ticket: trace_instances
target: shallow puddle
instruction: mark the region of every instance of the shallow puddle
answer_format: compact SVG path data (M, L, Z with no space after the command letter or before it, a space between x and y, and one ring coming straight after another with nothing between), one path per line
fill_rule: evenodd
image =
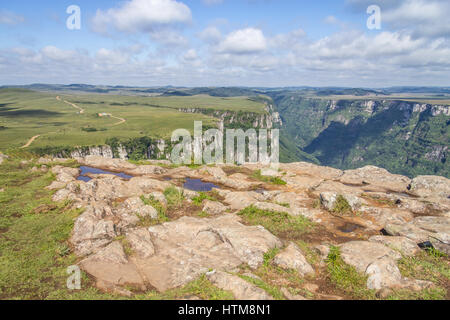
M89 174L105 174L114 175L120 177L120 178L129 179L133 178L134 177L121 172L111 172L96 168L86 166L82 166L79 168L81 172L79 176L78 175L77 180L88 182L89 181L93 179L86 175Z
M212 183L205 182L199 179L196 179L186 178L186 181L183 186L186 189L199 192L206 192L210 191L214 188L220 188Z
M359 225L351 223L345 223L345 224L339 227L338 226L338 230L344 233L350 233L355 231L359 229L362 229L363 227Z

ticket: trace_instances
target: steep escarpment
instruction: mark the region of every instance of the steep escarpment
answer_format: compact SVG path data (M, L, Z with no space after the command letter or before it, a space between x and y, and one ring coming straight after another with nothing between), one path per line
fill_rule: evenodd
M292 94L281 94L273 97L283 121L282 135L295 141L297 147L319 160L321 164L343 169L356 168L365 165L376 165L387 169L393 172L411 176L419 174L434 174L450 176L450 165L447 160L450 143L450 133L448 125L450 121L450 107L443 105L420 104L412 102L392 100L330 100L314 98L306 98L300 95Z

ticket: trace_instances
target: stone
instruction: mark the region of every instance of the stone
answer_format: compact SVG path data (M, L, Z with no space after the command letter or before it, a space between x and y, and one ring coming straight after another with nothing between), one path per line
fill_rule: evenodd
M380 257L371 263L364 272L368 275L367 284L367 288L372 289L379 290L383 288L390 288L397 287L401 286L402 282L402 277L400 271L395 263L395 261L389 257Z
M45 189L52 190L58 190L64 188L66 185L66 183L61 182L57 181L53 181L49 186L45 187Z
M317 188L324 180L320 178L307 175L303 176L284 177L282 180L286 182L288 186L296 189L297 190L305 190Z
M80 256L88 255L98 249L111 242L117 235L112 221L98 219L93 213L92 210L86 210L75 222L72 236L70 240L75 249L75 253Z
M126 233L126 238L132 249L134 253L135 253L141 258L146 258L150 257L155 254L155 250L151 238L150 234L148 230L144 228L135 229L131 230Z
M143 201L138 197L131 197L133 198L129 198L124 202L124 206L130 213L134 213L142 217L148 217L154 219L158 218L158 213L156 209L149 205L145 205Z
M294 269L302 276L310 274L314 274L314 270L310 264L307 261L302 252L298 247L298 246L291 242L288 246L275 256L273 263L278 266L282 268L289 269Z
M207 275L208 279L216 286L221 289L232 292L236 300L273 300L273 297L272 297L262 289L252 284L237 276L229 274L225 272L219 271L215 271L217 272L212 272Z
M362 206L359 211L365 219L372 221L373 223L372 229L380 230L384 228L389 224L404 224L409 222L413 220L414 215L407 211L398 209L382 208L374 207Z
M384 244L391 248L399 251L403 254L407 256L413 256L421 251L416 243L406 237L398 236L390 236L376 235L369 238L369 242L375 242Z
M332 211L334 208L336 204L337 199L339 196L339 194L332 192L324 192L320 194L320 199L321 203L327 210ZM350 194L342 194L341 196L346 200L352 209L353 211L357 211L362 205L366 203L365 201L358 197L354 195Z
M333 180L339 178L343 173L341 170L329 167L319 166L311 163L303 162L298 162L296 163L284 163L280 164L280 168L285 171L291 172L297 175L309 175L321 178L322 179L326 179Z
M108 283L114 286L124 286L126 285L145 290L146 286L135 265L129 262L125 254L122 246L119 242L115 241L99 251L95 254L88 257L79 263L80 267L86 272L97 279L97 281L101 281L105 283Z
M150 193L146 195L144 195L148 198L152 198L160 202L163 206L167 207L168 203L166 198L162 192L155 191L155 192Z
M224 202L228 204L232 210L237 210L239 211L244 209L254 204L259 201L262 201L262 196L255 192L230 192L225 195L225 197Z
M340 182L345 184L364 185L368 184L381 187L387 190L398 192L406 192L411 180L407 177L399 175L389 173L387 170L373 166L365 166L365 167L353 170L348 170L344 171L344 173L339 179Z
M415 194L421 197L438 196L444 198L448 198L450 195L450 180L444 177L432 176L420 176L413 179L411 183L410 191Z
M211 215L218 215L224 213L227 209L227 207L222 204L221 203L216 201L204 200L203 203L203 212L204 212Z
M151 165L142 165L132 169L126 169L125 172L130 175L161 175L167 173L167 169L162 168L162 167Z
M389 257L394 260L397 260L401 258L401 254L380 243L371 242L367 241L352 241L343 244L339 246L342 259L344 260L344 262L355 267L358 271L364 273L369 265L378 259L385 256Z
M271 249L282 246L282 242L262 227L251 227L242 225L237 216L231 214L206 219L186 217L159 225L153 226L148 229L155 249L155 254L147 259L133 258L141 273L149 282L152 286L161 291L181 286L195 279L212 268L221 271L228 271L233 270L244 263L255 269L262 264L264 254Z
M272 177L277 177L281 176L281 173L277 170L270 168L262 168L261 171L261 176Z

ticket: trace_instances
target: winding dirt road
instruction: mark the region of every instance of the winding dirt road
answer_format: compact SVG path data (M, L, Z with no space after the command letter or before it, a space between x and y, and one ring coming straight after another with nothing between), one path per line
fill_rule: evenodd
M23 149L29 147L36 139L40 137L40 135L35 135L37 136L33 136L26 144L21 147L21 149Z
M80 114L83 114L85 110L75 104L72 103L65 100L63 102L70 105L75 108L78 109ZM55 98L59 101L61 101L61 98L58 96Z
M126 122L126 119L121 118L113 116L112 114L110 117L115 119L120 120L120 121L112 125L112 126L116 126L122 124Z

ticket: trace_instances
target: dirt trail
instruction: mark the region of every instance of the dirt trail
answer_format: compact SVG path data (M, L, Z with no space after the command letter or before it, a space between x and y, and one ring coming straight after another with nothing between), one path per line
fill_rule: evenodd
M65 100L63 102L70 105L75 108L78 109L80 114L83 114L85 110L75 104L72 103ZM61 98L58 96L55 98L59 101L61 101Z
M39 136L40 138L40 135L35 135L37 136L33 136L26 144L21 147L21 149L29 147Z
M112 114L110 117L115 119L120 120L120 121L112 125L112 126L116 126L122 124L126 122L126 119L121 118L113 116Z

